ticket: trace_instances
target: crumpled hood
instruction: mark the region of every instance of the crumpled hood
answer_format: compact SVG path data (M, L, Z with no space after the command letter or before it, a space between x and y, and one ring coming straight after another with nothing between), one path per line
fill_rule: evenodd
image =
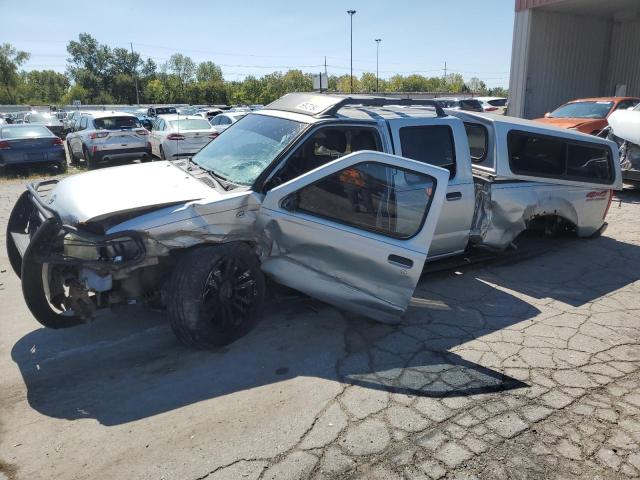
M188 174L168 161L159 161L147 163L101 169L71 176L61 180L51 192L45 203L59 214L64 223L73 225L103 219L113 215L139 210L143 211L155 206L160 207L220 195L216 191Z
M600 129L606 127L606 120L598 119L570 118L537 118L535 121L561 128L569 129L570 128L577 129L583 132L589 133L601 125Z

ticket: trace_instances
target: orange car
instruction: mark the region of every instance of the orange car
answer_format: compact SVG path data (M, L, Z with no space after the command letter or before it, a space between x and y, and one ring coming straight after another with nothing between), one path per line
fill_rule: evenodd
M640 98L630 97L599 97L574 100L561 106L552 112L545 114L544 118L535 119L539 122L563 128L574 129L587 134L596 134L604 128L608 126L607 118L614 111L620 109L627 109L640 103Z

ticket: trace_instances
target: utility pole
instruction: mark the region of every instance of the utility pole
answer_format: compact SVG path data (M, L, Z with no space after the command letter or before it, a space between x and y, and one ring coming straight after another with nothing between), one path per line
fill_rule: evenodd
M382 39L378 38L376 40L375 38L376 46L376 93L380 92L379 91L379 49L380 43Z
M324 65L325 77L327 80L327 91L328 89L328 84L327 67L327 58L325 55L324 60Z
M350 90L353 94L353 16L356 12L356 10L348 10L347 12L350 16L350 35L351 39L350 44L350 57L351 61L350 68Z
M134 66L134 74L136 93L136 104L139 105L140 103L138 86L137 71ZM132 42L130 42L132 56L133 58L134 53L133 49Z
M445 60L444 65L444 78L446 81L447 73L447 63Z

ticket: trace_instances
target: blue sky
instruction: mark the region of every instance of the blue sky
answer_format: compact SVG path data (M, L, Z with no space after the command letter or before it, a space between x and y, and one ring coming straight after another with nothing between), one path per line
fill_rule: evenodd
M354 75L366 71L375 72L376 62L375 38L382 38L380 53L380 77L389 77L396 73L419 73L429 76L441 75L446 61L448 70L461 73L467 78L478 76L490 86L508 86L514 10L514 0L356 0L286 1L282 0L184 1L113 0L106 2L76 1L0 0L0 42L8 42L33 54L26 69L53 69L64 72L66 61L66 44L81 32L88 32L100 41L114 47L129 47L129 41L143 57L150 57L160 64L175 52L183 53L196 61L211 60L221 65L226 79L239 79L248 74L257 75L296 67L309 72L318 72L326 54L329 74L349 73L349 17L345 10L355 9L353 39Z

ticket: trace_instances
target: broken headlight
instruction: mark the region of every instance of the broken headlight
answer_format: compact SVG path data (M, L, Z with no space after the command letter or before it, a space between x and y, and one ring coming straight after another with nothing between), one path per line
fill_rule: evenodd
M64 236L63 249L64 257L71 259L95 262L107 262L116 264L139 259L144 253L142 243L137 239L132 236L124 235L111 238L98 238L87 236L77 232L69 232Z

